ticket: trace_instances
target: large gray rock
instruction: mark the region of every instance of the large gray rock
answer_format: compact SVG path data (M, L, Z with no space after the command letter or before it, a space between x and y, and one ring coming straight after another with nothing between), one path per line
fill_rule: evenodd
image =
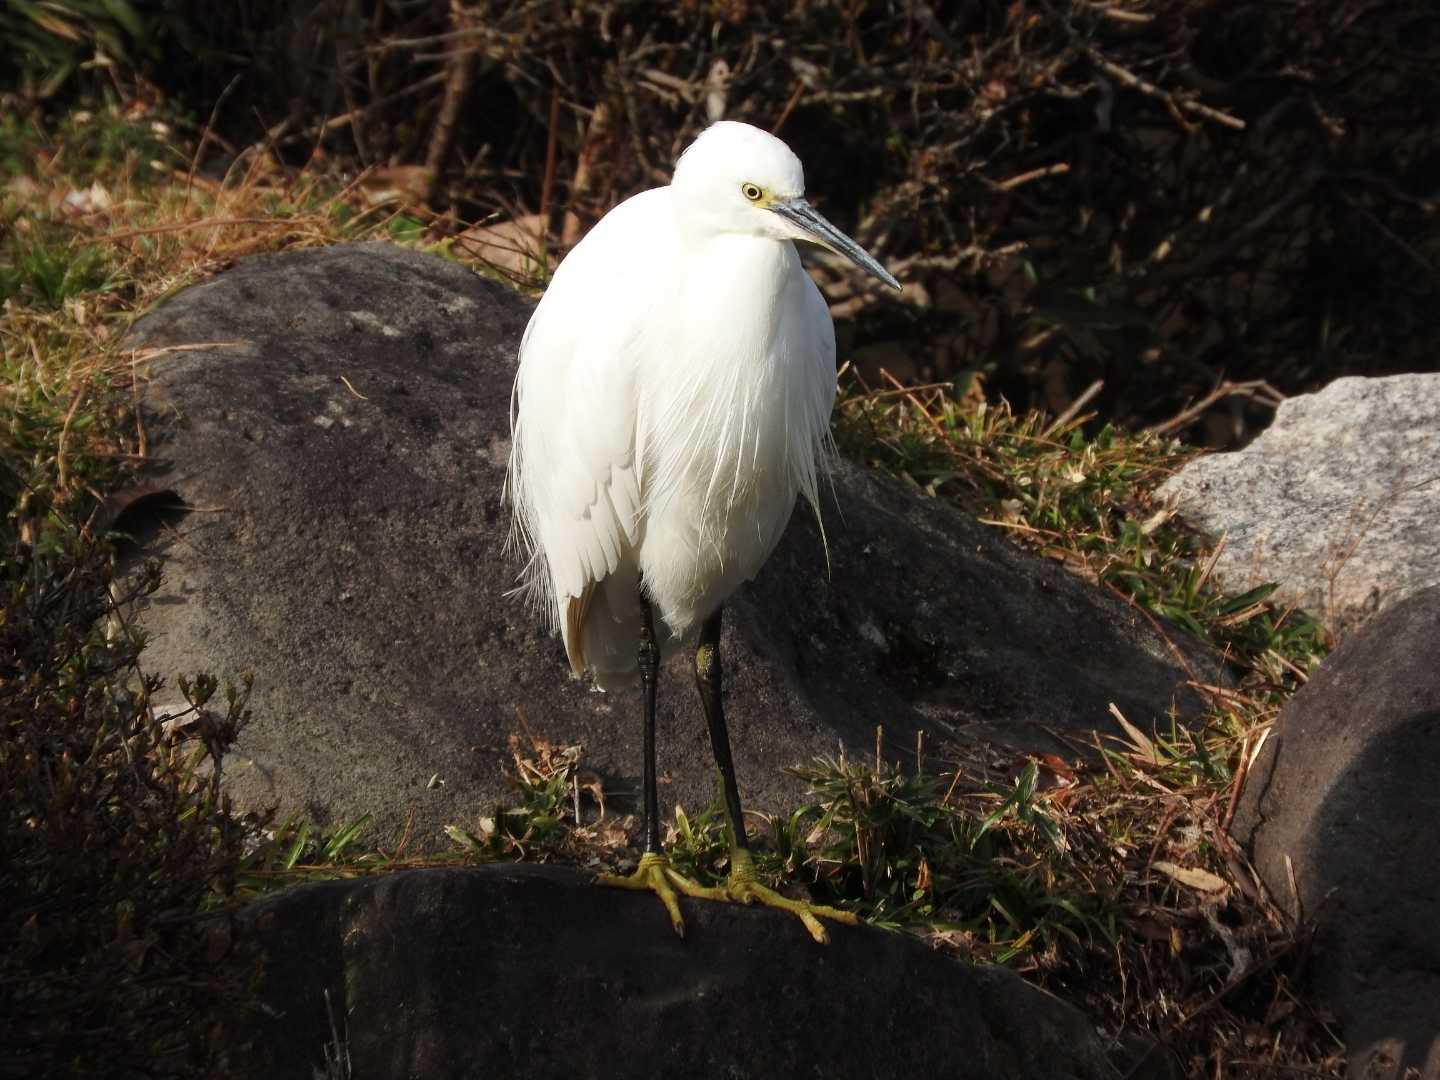
M1272 425L1245 450L1196 458L1160 490L1175 499L1184 518L1227 543L1215 567L1216 578L1228 591L1240 593L1266 581L1280 583L1273 599L1305 609L1343 631L1354 627L1379 609L1430 585L1440 584L1440 374L1418 374L1376 378L1341 377L1318 393L1297 396L1282 403Z
M506 794L500 769L521 708L532 728L557 741L584 743L586 763L608 779L612 794L635 791L641 758L637 692L600 695L567 678L563 651L507 593L518 567L506 550L508 515L501 502L514 354L531 305L455 263L380 244L259 257L173 298L135 327L135 345L193 347L155 360L144 389L147 424L164 482L196 509L182 521L151 535L146 550L165 559L166 586L143 613L151 671L255 673L254 717L226 771L239 802L305 810L325 824L375 814L380 838L392 838L415 813L414 846L437 846L445 823L470 824ZM924 727L933 751L949 738L980 737L1062 752L1108 725L1111 701L1141 728L1200 712L1184 681L1219 679L1215 659L1056 565L1023 552L955 509L843 464L827 514L830 566L812 515L802 509L759 579L733 598L726 626L727 701L742 792L753 809L793 808L806 794L781 768L848 745L870 752L877 724L902 754ZM663 803L698 808L712 800L714 772L705 728L683 656L662 681L659 739Z
M240 941L259 946L263 961L254 1010L233 1034L237 1049L232 1075L304 1080L323 1072L326 1047L349 1059L351 1075L369 1080L490 1077L622 1078L963 1077L973 1080L1115 1077L1092 1026L1078 1011L1001 969L966 965L906 936L865 927L832 926L829 946L818 946L792 915L736 905L684 900L687 938L676 937L656 897L594 887L574 871L547 867L493 866L478 869L425 870L295 889L253 907L240 918ZM1143 1075L1164 1075L1164 1054L1157 1054Z
M1440 632L1440 588L1430 588L1388 608L1341 645L1284 708L1250 772L1232 826L1275 899L1296 919L1313 920L1317 931L1309 959L1321 990L1341 1018L1353 1077L1400 1078L1411 1065L1427 1080L1440 1078L1440 758L1440 672L1435 665Z

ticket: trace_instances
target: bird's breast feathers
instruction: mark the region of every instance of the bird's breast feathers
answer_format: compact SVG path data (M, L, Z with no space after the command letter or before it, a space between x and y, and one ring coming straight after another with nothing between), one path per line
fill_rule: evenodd
M562 263L533 317L522 344L512 481L524 538L538 556L529 575L535 591L553 604L626 565L637 565L654 590L665 577L672 595L693 591L702 580L727 589L754 575L783 530L798 492L816 499L816 457L828 439L828 419L835 392L833 332L828 313L790 243L753 237L715 236L699 251L685 245L673 224L665 188L635 196L607 215Z

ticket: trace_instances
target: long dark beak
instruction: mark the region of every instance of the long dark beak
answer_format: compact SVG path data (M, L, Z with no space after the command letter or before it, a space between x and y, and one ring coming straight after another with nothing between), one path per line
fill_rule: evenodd
M872 276L897 290L902 288L899 282L853 240L830 223L802 197L771 204L768 208L799 227L811 241L837 254L845 256Z

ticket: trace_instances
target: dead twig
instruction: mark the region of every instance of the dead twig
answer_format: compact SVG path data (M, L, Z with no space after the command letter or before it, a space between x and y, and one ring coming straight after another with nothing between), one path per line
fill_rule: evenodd
M1139 92L1162 102L1171 110L1183 110L1238 131L1244 131L1247 125L1243 120L1190 98L1179 98L1162 88L1142 78L1101 55L1087 44L1083 50L1101 70L1123 84Z
M1068 162L1059 162L1027 171L995 184L996 189L1003 191L1009 191L1033 181L1051 176L1062 175L1069 173L1071 168Z
M1172 434L1186 427L1206 412L1214 404L1229 397L1240 396L1246 397L1272 408L1277 408L1285 400L1284 395L1262 378L1241 382L1223 381L1203 398L1169 419L1145 428L1146 433L1161 435Z
M1104 388L1104 381L1097 379L1090 384L1081 394L1074 399L1068 407L1047 426L1042 434L1042 438L1050 438L1055 432L1063 430L1067 426L1077 417L1084 408Z
M66 450L72 424L85 394L86 386L82 383L73 390L71 401L64 418L58 441L56 454L57 460L57 489L62 492L67 488Z
M144 236L181 232L206 228L220 228L234 226L248 226L270 228L297 228L298 222L291 220L264 218L240 217L238 218L210 218L189 222L182 222L165 225L139 228L101 235L94 238L89 242L116 242Z
M429 175L425 201L433 204L453 141L456 126L462 106L473 80L475 50L458 43L447 52L444 91L427 150L425 166ZM450 7L450 19L457 31L466 30L476 15L456 0L452 0Z

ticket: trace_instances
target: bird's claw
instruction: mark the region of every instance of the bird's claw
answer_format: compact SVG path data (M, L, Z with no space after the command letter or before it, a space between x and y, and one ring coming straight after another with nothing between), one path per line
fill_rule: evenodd
M685 927L678 903L677 892L696 898L718 900L727 899L723 889L704 887L677 872L664 854L648 852L643 854L635 871L628 875L601 874L597 878L597 883L605 886L653 892L660 898L669 915L675 932L681 937L685 937Z
M656 853L644 853L635 871L628 875L600 874L596 883L606 886L655 893L665 906L677 935L685 937L685 925L678 906L678 893L692 898L762 905L791 913L800 919L816 943L828 944L829 936L819 917L854 926L860 921L854 913L827 906L791 899L761 884L756 877L752 859L748 851L736 848L731 855L731 871L724 886L707 887L700 885L673 869L665 855Z
M799 918L817 943L829 944L828 933L817 915L848 925L856 925L860 921L854 913L826 906L788 898L763 885L757 880L750 853L743 849L734 849L731 858L731 872L723 891L728 899L746 904L760 903L766 906L789 912Z

